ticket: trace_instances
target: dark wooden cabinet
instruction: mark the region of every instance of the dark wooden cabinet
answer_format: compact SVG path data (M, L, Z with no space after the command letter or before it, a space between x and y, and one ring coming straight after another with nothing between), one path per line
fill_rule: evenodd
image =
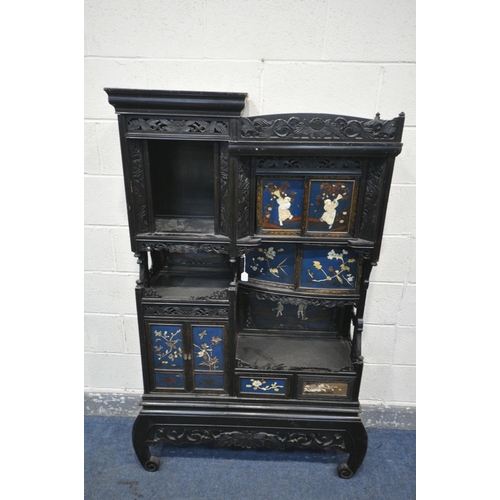
M367 435L360 417L359 392L363 367L361 348L364 309L371 268L378 262L388 197L395 157L401 152L404 115L388 120L320 114L299 114L241 117L247 94L231 93L105 89L118 115L131 245L140 265L136 295L144 384L143 406L133 428L133 444L139 460L147 470L156 471L160 460L150 454L149 446L161 442L177 445L204 444L215 446L320 449L340 448L349 458L337 468L341 478L351 477L361 465L367 448Z

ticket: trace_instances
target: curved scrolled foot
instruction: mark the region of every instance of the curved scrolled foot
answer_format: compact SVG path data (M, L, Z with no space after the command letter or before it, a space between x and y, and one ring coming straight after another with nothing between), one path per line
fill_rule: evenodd
M349 467L346 463L342 463L337 467L337 471L340 478L347 479L351 478L354 474L354 473Z
M133 442L133 446L138 459L146 471L153 472L157 471L159 468L160 461L158 457L152 455L149 448L146 443L148 432L153 428L153 422L140 415L135 420L132 432Z
M159 468L160 461L158 457L151 455L149 459L144 464L143 462L143 466L147 471L152 472L156 472Z

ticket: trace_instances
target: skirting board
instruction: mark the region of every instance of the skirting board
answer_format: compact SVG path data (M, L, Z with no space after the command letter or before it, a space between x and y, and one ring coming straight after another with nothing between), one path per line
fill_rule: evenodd
M135 417L139 412L140 408L139 404L141 395L136 393L84 392L84 399L85 406L84 415L102 416ZM416 430L416 406L404 406L396 405L384 406L367 402L361 402L362 411L361 416L362 420L366 427L399 429L406 430Z

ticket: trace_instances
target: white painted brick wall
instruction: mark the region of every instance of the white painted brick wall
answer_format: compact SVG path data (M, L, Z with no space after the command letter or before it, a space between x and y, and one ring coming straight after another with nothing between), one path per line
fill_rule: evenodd
M406 115L403 152L396 161L380 263L373 271L366 309L363 351L366 363L361 393L361 400L389 404L415 404L416 272L415 200L416 196L415 0L360 0L354 3L338 0L166 0L85 0L85 118L84 131L85 159L85 382L87 389L137 390L142 388L134 288L138 267L130 250L116 116L102 88L115 87L248 92L245 115L296 112L336 113L369 117L380 111L382 118L391 118L404 111Z

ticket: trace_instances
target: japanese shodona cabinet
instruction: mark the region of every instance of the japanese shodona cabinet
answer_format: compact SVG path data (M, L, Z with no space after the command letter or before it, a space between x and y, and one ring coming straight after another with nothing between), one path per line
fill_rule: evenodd
M217 446L328 450L338 447L349 456L337 466L340 477L349 479L361 465L367 448L367 435L360 417L359 393L363 367L361 348L364 309L370 273L379 258L388 197L395 157L401 152L404 114L389 120L322 114L289 114L243 117L246 94L234 93L105 89L118 117L131 245L140 265L136 296L144 385L143 405L133 427L133 443L138 459L147 470L157 471L160 459L152 455L149 446L161 442L178 446L197 444Z

